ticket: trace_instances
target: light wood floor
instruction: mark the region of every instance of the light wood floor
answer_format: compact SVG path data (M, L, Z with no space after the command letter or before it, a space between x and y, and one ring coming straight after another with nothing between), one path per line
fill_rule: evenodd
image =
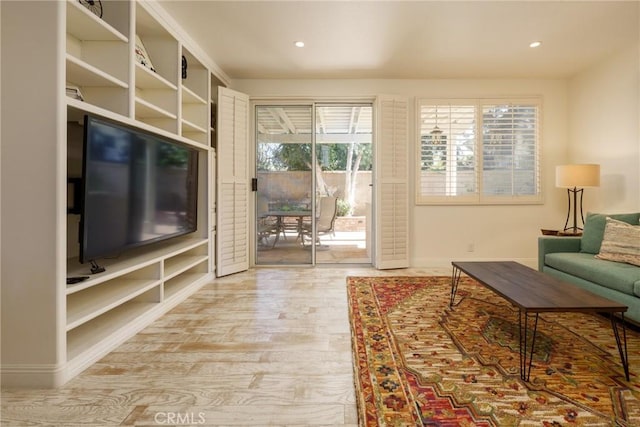
M345 278L351 275L450 275L450 270L409 270L377 271L371 268L318 267L277 269L261 268L219 279L203 287L191 297L61 388L54 390L2 390L1 426L75 426L159 425L248 426L357 426Z

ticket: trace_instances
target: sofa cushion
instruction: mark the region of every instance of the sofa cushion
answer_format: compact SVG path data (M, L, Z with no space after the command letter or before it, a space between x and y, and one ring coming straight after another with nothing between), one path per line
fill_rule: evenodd
M600 253L600 248L604 233L606 221L607 216L608 217L634 225L639 225L640 213L616 214L607 214L587 213L584 226L583 233L581 240L581 252L585 253L596 254Z
M626 294L640 296L640 294L634 293L634 291L640 291L640 268L629 264L597 259L592 254L582 253L552 253L545 256L545 264L553 268L583 279Z
M640 266L640 225L631 225L624 222L615 220L607 217L604 235L600 251L596 258L612 261L628 263L633 265Z

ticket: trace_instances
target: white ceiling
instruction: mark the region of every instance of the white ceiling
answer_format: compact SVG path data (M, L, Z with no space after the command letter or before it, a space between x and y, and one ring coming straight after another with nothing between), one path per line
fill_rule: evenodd
M568 77L633 43L639 44L640 1L319 1L219 1L159 0L159 2L231 79L258 78L477 78ZM528 48L529 42L540 39L544 44L536 49ZM306 42L305 48L296 48L293 43L298 40Z

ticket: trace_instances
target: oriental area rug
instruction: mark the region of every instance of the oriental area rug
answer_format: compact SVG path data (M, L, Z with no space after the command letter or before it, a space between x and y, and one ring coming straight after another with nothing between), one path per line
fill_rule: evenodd
M539 320L530 382L520 380L519 354L518 310L506 301L467 277L463 277L458 288L455 308L449 309L451 277L348 277L347 281L359 422L363 426L640 426L640 333L626 328L631 382L626 381L609 319L598 315L575 313L542 313Z

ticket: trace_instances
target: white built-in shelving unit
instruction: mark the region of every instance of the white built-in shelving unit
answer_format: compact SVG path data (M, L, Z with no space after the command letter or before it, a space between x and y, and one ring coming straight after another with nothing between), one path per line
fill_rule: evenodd
M103 2L104 14L99 18L76 0L60 2L11 2L2 5L3 32L16 36L16 43L3 43L3 58L19 54L25 68L7 66L6 71L20 84L32 87L32 91L3 91L3 106L11 102L16 107L37 104L31 113L40 115L39 126L30 126L33 119L21 108L22 113L3 117L3 137L24 138L33 143L8 150L6 155L18 160L39 151L39 157L31 178L42 184L40 189L25 180L16 183L16 190L6 195L9 202L25 201L22 206L28 213L16 214L13 222L25 224L15 237L13 263L3 265L3 277L16 282L14 286L3 286L3 300L2 372L3 386L56 386L65 382L184 299L214 276L215 160L215 133L212 129L212 82L220 83L197 46L188 45L180 36L183 32L154 5L144 1ZM78 263L77 220L65 213L68 199L66 180L81 171L81 122L87 112L166 136L199 150L198 228L195 233L122 253L117 259L99 260L106 272L90 275L88 265ZM155 70L136 62L136 39L141 39ZM36 39L38 52L23 52L19 37ZM65 95L65 85L78 87L83 97L82 101ZM66 276L89 275L89 279L73 285L66 285ZM43 335L34 337L14 325L27 325ZM45 253L50 255L39 264L26 262L29 256L44 258ZM187 60L187 79L181 77L182 56ZM45 61L40 72L28 66L39 61ZM37 242L37 247L18 244L19 240ZM3 327L9 323L15 327L10 330Z

